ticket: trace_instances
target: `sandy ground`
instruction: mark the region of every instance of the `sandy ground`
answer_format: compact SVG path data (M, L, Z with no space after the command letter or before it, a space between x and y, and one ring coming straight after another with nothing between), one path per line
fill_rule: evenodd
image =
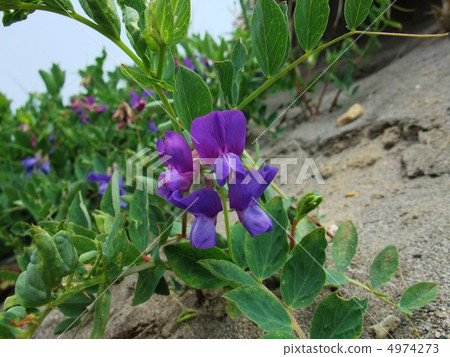
M295 157L301 164L306 157L313 157L325 179L325 185L318 185L312 178L301 185L294 184L301 167L292 166L288 175L288 184L281 187L285 192L298 197L309 190L319 191L325 196L320 211L326 228L350 218L357 226L359 237L358 252L347 273L350 277L367 282L370 262L386 245L395 244L399 250L401 270L382 290L398 300L405 288L415 282L431 280L440 284L439 296L425 307L415 311L411 319L425 338L450 338L448 315L449 294L450 166L450 39L415 41L413 51L400 56L389 65L359 82L360 89L354 98L341 97L339 110L321 115L314 121L305 120L297 107L286 113L281 126L288 129L283 137L275 140L269 132L261 138L262 157ZM132 308L131 303L135 278L128 278L112 288L113 298L111 317L104 336L108 338L257 338L263 334L254 324L243 317L231 321L225 310L226 304L219 291L205 291L206 300L199 305L193 291L188 290L166 297L154 295L146 304ZM401 318L401 324L392 334L392 338L411 338L413 330L401 314L371 296L364 324L362 338L374 338L368 327L392 314ZM355 103L359 103L365 107L365 114L350 124L338 127L335 120ZM37 333L36 338L51 338L55 323L61 320L59 313L53 312ZM296 313L300 325L308 332L314 305ZM176 321L183 308L195 309L199 316L181 323ZM347 286L339 292L344 296L366 296L362 290ZM83 339L89 335L89 318L76 336ZM286 97L271 98L272 103L282 104ZM251 135L256 138L263 129L254 128ZM325 98L324 107L329 105L333 92ZM354 192L353 197L345 198L348 192ZM325 288L323 295L329 294L329 290Z

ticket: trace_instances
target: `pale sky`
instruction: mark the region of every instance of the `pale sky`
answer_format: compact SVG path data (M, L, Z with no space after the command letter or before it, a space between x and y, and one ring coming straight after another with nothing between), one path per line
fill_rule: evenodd
M0 91L13 100L12 107L16 108L26 101L28 92L40 92L45 90L44 84L38 73L39 69L49 70L52 63L58 63L66 73L66 81L62 92L66 102L69 96L77 93L80 89L79 82L78 70L94 63L94 59L100 54L104 46L109 55L107 59L105 68L108 70L121 63L130 63L128 57L118 48L107 39L89 28L70 19L59 15L42 12L34 12L26 20L4 28L0 23ZM203 33L207 31L216 38L221 35L229 38L233 28L233 23L240 9L238 0L191 0L192 11L190 33ZM78 12L83 13L77 0L71 0ZM122 38L126 40L126 33L122 30Z

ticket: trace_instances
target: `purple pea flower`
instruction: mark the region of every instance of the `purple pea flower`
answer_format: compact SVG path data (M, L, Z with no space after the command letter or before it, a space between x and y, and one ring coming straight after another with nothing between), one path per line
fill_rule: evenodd
M183 57L183 62L184 62L187 68L197 73L198 73L196 66L195 66L191 60L187 57L185 57L184 59Z
M158 128L156 124L153 120L150 120L148 124L148 128L151 132L156 133L158 130Z
M74 97L72 99L71 107L75 113L79 115L83 124L87 124L90 120L88 112L102 113L108 108L104 105L97 105L95 97L87 96L81 99Z
M92 182L100 184L99 189L98 191L100 195L104 195L105 192L110 181L112 177L112 175L105 174L99 173L91 172L87 175L86 179L88 182ZM124 188L124 182L123 178L120 174L119 177L119 195L121 196L126 194L126 190ZM121 207L125 207L128 205L124 202L120 200L120 205Z
M238 172L236 176L236 182L229 185L229 191L230 207L236 211L239 219L247 231L253 236L255 236L272 230L273 226L272 220L262 208L258 204L258 200L268 186L277 174L278 168L268 165L260 170L251 170L244 173Z
M246 120L244 115L241 111L235 110L221 111L223 112L215 111L194 120L191 127L191 134L193 138L193 143L199 155L203 160L205 164L214 164L217 182L220 186L224 186L228 177L236 172L242 172L244 171L240 158L245 148L246 134Z
M215 228L217 221L217 215L223 209L220 198L215 190L204 188L195 191L183 197L179 191L175 191L167 200L177 207L187 211L195 216L195 219L192 225L190 233L190 240L191 246L200 249L206 249L214 247L216 244L216 232Z
M168 198L173 191L187 192L190 188L193 182L193 162L192 153L189 145L183 136L175 132L167 131L165 133L166 140L164 142L161 137L158 139L156 147L160 158L168 169L169 170L163 172L158 179L158 185L157 194Z
M22 166L26 169L26 177L28 177L33 173L37 172L38 170L42 172L46 175L49 174L50 170L50 165L47 157L44 158L43 159L39 153L32 157L27 157L21 162Z

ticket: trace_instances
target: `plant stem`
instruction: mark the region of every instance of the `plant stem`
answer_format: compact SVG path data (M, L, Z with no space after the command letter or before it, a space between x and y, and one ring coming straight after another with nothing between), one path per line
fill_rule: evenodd
M229 219L227 204L227 201L224 187L221 187L220 191L223 208L226 231L226 234L228 246L229 255L232 261L233 259L234 261L233 256L232 246L231 237L231 233Z
M48 307L41 313L41 314L35 324L34 324L29 328L28 333L28 337L31 338L32 338L34 334L39 327L48 315L52 310L52 308Z
M182 126L178 121L175 113L167 97L164 92L160 86L156 86L155 89L163 104L165 109L166 109L173 126L175 131L181 134L182 132Z
M139 58L126 44L122 42L120 38L116 38L108 33L100 26L86 18L75 12L62 9L61 10L47 6L35 4L23 3L18 3L17 5L13 5L9 8L13 9L38 10L55 13L72 19L77 21L91 28L100 33L104 36L110 40L126 53L141 70L146 71L145 65Z
M439 38L446 37L450 34L449 33L437 34L410 34L404 33L382 32L360 31L354 31L354 34L361 35L365 35L386 36L397 37L418 38Z
M274 76L269 78L259 87L238 105L238 109L241 110L244 108L257 97L268 88L287 73L304 61L310 56L318 52L355 34L355 31L350 31L350 32L339 37L329 42L318 47L314 50L306 53L299 58L295 61L286 67L284 69Z
M420 333L417 328L413 323L410 318L405 312L401 311L398 305L392 301L386 298L369 287L357 281L346 276L345 277L349 282L350 283L359 287L371 293L377 297L379 299L393 307L402 313L408 321L413 328L417 336L420 336Z
M166 46L161 46L160 48L158 64L157 77L159 80L160 78L161 80L164 67L165 60Z
M182 238L186 238L187 236L187 213L186 210L183 214L182 219L182 229L181 236Z

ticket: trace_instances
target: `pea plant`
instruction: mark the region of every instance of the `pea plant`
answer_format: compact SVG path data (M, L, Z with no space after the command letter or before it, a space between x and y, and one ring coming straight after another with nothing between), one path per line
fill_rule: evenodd
M244 314L264 331L263 338L308 338L304 330L308 326L310 338L357 338L362 332L363 318L368 308L368 299L344 298L347 284L355 285L398 310L409 322L412 310L424 306L438 294L438 285L431 282L420 282L407 288L398 302L381 290L397 272L399 261L397 249L390 244L373 259L367 281L360 282L345 274L356 252L359 237L352 221L343 221L332 240L331 257L334 267L326 263L330 235L311 214L322 203L322 196L309 192L299 199L287 197L274 182L279 169L269 165L262 165L246 151L247 128L250 104L264 92L300 64L334 45L362 35L439 37L360 30L371 10L372 0L346 0L344 10L348 32L326 44L321 41L329 20L329 0L297 0L293 19L296 38L304 53L293 61L288 61L291 42L286 3L273 0L257 0L252 13L245 12L244 19L250 29L250 41L235 40L231 46L224 41L215 44L212 39L186 38L190 19L190 0L79 0L86 16L76 12L70 0L2 0L0 4L5 27L24 20L34 12L46 11L77 21L99 32L125 52L133 63L105 75L102 67L106 54L97 58L96 63L81 72L85 93L73 97L69 109L62 104L60 92L66 74L57 66L40 73L47 87L47 93L35 96L13 116L7 107L5 98L0 97L0 112L3 118L0 147L8 159L1 159L9 174L1 173L0 203L5 213L0 216L2 234L18 253L17 262L22 272L0 271L0 278L15 282L15 294L6 299L0 317L0 337L30 339L51 311L57 309L66 317L56 328L55 333L61 334L80 325L89 313L94 313L91 338L101 338L107 326L111 302L110 286L126 276L138 275L132 305L144 304L154 294L169 294L176 278L195 290L222 288L231 318ZM149 177L125 175L128 159L147 151L146 147L155 148L160 162ZM317 306L312 321L297 321L292 312L318 302L319 296L327 295ZM269 289L264 283L270 278L280 282L280 294ZM225 237L215 231L219 213L225 222ZM122 21L131 47L120 38ZM247 76L248 65L260 72L257 78ZM230 216L235 216L239 222L232 226Z

